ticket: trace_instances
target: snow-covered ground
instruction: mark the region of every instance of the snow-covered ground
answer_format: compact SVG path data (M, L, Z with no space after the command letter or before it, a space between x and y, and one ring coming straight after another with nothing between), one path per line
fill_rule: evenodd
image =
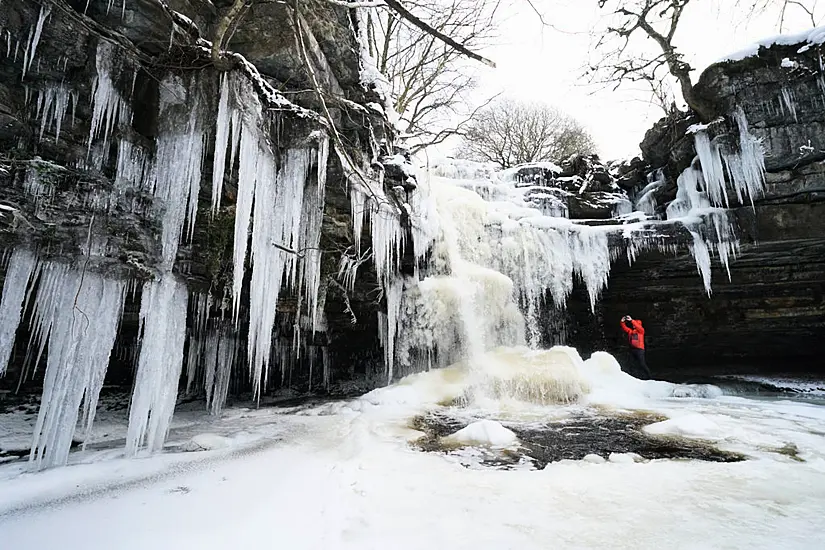
M760 401L721 395L711 387L638 381L620 372L609 354L598 354L587 362L565 347L539 353L521 348L492 351L467 364L415 375L354 400L290 409L227 409L219 421L194 423L172 435L167 453L136 459L122 459L122 449L74 453L71 466L27 475L19 463L0 465L0 538L3 548L92 549L356 548L360 549L487 548L822 548L825 513L825 407L789 401ZM723 463L682 460L644 460L624 454L550 463L544 470L467 468L450 455L422 452L408 443L422 434L409 428L412 417L428 410L483 420L456 439L482 449L486 436L493 445L518 447L507 428L592 411L605 415L639 409L669 417L645 429L653 433L703 438L722 449L746 454L745 462Z

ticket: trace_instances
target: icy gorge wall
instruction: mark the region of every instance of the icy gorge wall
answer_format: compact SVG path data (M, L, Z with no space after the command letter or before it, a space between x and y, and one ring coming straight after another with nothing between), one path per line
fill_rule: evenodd
M741 108L751 132L762 144L766 174L764 191L755 195L752 206L749 197L728 196L741 246L736 258L730 265L730 281L724 269L713 270L711 298L696 283L694 258L646 253L631 267L622 262L615 266L595 319L579 314L573 342L584 349L622 346L622 337L614 326L617 318L626 313L645 319L649 360L657 372L677 374L686 368L698 367L710 371L762 368L775 371L798 369L821 372L825 341L825 146L825 76L822 59L821 28L809 34L772 40L708 68L701 76L696 89L725 115ZM643 206L664 213L678 196L677 179L701 156L703 170L707 171L705 147L735 150L740 139L730 118L713 121L704 131L708 139L699 141L695 119L676 117L662 120L649 132L641 146L646 160L642 172L650 172L663 183L641 192L645 181L634 185ZM731 168L724 162L710 171Z
M3 0L0 9L0 241L3 251L3 289L0 307L0 391L44 391L31 456L37 466L65 463L77 417L89 429L103 384L132 388L127 452L161 447L179 394L206 398L209 409L219 413L228 393L258 395L277 387L326 388L335 380L384 374L377 311L385 309L384 290L403 267L409 225L403 205L415 202L415 182L405 175L405 159L395 153L381 82L359 40L358 12L325 0L254 4L231 26L230 39L216 60L210 41L233 3L228 0ZM393 159L386 172L380 159Z

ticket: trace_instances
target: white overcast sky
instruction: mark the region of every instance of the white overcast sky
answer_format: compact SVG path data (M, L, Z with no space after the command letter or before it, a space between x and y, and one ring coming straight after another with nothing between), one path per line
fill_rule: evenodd
M492 94L500 91L510 97L547 102L578 118L590 131L597 143L603 160L635 156L644 133L662 114L661 110L646 103L649 96L641 92L598 90L586 86L580 75L587 60L591 38L588 31L596 26L603 15L597 8L597 0L534 0L534 4L542 8L547 21L564 32L543 26L525 0L513 0L515 6L503 26L498 44L484 50L484 54L496 62L497 69L482 69L480 94ZM742 15L733 10L734 0L697 0L685 10L682 24L675 41L696 71L694 82L702 69L727 54L737 51L758 40L778 33L776 13L742 22ZM800 31L810 27L803 17L796 17L785 23L786 32Z

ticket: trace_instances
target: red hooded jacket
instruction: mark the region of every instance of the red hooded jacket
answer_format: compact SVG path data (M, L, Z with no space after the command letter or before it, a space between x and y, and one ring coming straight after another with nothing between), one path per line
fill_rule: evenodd
M620 322L621 328L628 334L629 343L631 347L644 350L645 349L644 340L644 335L645 331L640 320L632 319L631 322L632 328L628 327L624 321Z

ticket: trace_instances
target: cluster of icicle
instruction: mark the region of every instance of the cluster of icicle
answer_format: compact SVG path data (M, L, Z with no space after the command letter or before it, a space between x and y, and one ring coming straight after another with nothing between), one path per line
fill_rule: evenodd
M696 157L691 165L682 172L677 181L677 198L667 206L666 219L681 222L690 232L694 241L690 248L703 281L706 292L711 295L711 255L716 252L730 279L729 261L738 254L739 244L727 207L731 205L730 193L734 193L739 204L750 203L763 192L765 180L764 154L759 140L749 132L747 120L741 108L737 107L730 117L736 122L739 141L732 151L710 139L706 128L700 127L694 134Z
M204 99L205 74L188 77L169 76L160 84L159 127L154 153L128 139L133 112L113 80L123 63L109 43L101 41L97 53L87 167L98 169L106 164L110 143L119 136L113 196L135 188L152 194L161 208L162 256L160 277L144 284L140 297L140 349L130 410L126 450L132 456L142 449L159 450L165 442L176 402L187 334L188 290L172 272L180 241L193 236L208 135L215 129L212 214L218 211L225 174L235 174L239 183L234 240L233 322L197 327L191 334L187 384L202 383L212 413L219 413L226 399L231 371L240 356L236 331L247 256L252 266L250 291L248 356L256 398L268 375L277 304L283 290L298 292L314 330L324 325L318 305L321 253L319 246L324 206L328 144L326 133L317 130L302 144L278 156L267 138L267 116L248 81L229 73L221 77L217 118ZM43 396L30 456L35 469L66 464L80 409L87 440L123 308L127 283L79 267L38 261L33 253L18 247L10 257L0 309L0 375L6 369L26 301L32 299L32 349L39 350L32 363L36 368L43 350L48 348ZM69 103L76 104L78 95L60 86L41 93L38 108L43 132L53 131L56 140ZM34 171L27 189L34 194L44 193ZM92 246L90 229L90 255L105 251L105 246Z

